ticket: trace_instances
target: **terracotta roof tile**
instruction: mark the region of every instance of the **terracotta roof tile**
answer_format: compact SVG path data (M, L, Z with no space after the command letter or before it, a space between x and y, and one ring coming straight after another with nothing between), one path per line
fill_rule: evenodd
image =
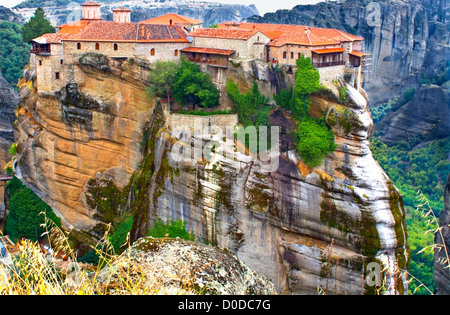
M196 37L205 37L218 38L239 39L248 39L255 35L259 31L257 30L234 29L209 28L201 28L203 29L198 29L191 33L191 36Z
M180 27L176 26L170 27L166 25L143 24L135 23L128 23L108 22L102 21L100 22L93 22L88 25L77 34L72 36L67 40L74 41L120 41L143 42L189 42L186 34Z
M359 57L364 57L365 55L365 53L357 51L353 51L349 53L349 54Z
M114 12L116 11L123 12L132 12L132 10L128 8L124 7L120 7L110 10Z
M94 2L91 1L83 3L82 2L81 6L101 6L101 4Z
M67 38L70 37L70 34L49 33L48 33L41 36L32 40L33 41L40 44L62 44L62 40Z
M194 19L192 18L173 13L169 13L164 15L163 15L139 22L139 23L148 24L162 24L169 25L171 19L173 24L202 24L203 22L204 21Z
M225 29L260 30L270 37L272 46L281 46L285 44L290 44L313 45L313 46L324 45L339 44L340 42L347 41L364 40L364 38L338 30L326 28L310 28L306 26L298 25L277 24L259 23L237 23L227 22L219 24L219 29ZM309 28L309 39L304 32Z
M324 49L312 50L312 52L319 54L335 53L344 52L345 52L345 49L343 48L327 48L329 49Z
M226 55L228 56L234 53L236 51L235 50L215 49L211 48L195 47L188 47L181 50L183 52L187 52L204 53L220 55Z

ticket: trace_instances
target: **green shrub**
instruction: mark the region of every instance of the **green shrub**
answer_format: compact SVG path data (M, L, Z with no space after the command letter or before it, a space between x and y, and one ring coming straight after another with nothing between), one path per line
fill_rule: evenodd
M404 104L408 103L414 96L416 92L417 91L413 88L409 88L411 89L407 89L404 93L403 96L403 100Z
M38 240L46 230L42 225L46 223L46 218L48 219L59 227L61 226L61 220L57 217L49 206L32 192L29 188L25 187L15 176L6 186L6 190L10 194L9 205L9 214L6 221L5 230L12 240L16 241L25 238L34 241Z
M155 223L153 228L149 229L147 235L156 238L166 238L164 237L174 238L178 237L185 240L195 240L195 235L187 231L185 226L185 222L181 220L177 221L173 220L169 220L165 223L159 218Z

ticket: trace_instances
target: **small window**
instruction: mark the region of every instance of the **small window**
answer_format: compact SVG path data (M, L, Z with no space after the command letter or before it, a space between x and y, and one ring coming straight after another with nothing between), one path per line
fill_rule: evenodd
M62 65L64 64L64 60L62 58L60 61L61 66Z
M113 47L114 51L118 51L118 44L115 43Z
M176 56L177 57L179 53L179 51L177 50L174 51L174 56Z
M77 43L77 50L81 50L81 43Z
M100 50L100 45L101 44L97 43L95 45L95 50Z
M60 79L60 74L61 73L57 72L55 74L55 79L58 80Z
M39 60L39 66L42 66L42 60Z
M155 56L155 49L153 49L155 48L151 49L150 54L151 56Z
M301 53L298 53L298 59L301 59Z
M294 59L294 52L291 52L291 59Z
M283 59L287 59L287 52L284 52L283 55Z

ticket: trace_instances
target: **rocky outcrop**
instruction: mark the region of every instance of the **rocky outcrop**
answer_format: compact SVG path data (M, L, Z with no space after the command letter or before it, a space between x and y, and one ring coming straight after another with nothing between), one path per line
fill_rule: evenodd
M449 177L445 188L444 201L444 210L440 213L439 226L443 228L440 232L436 233L435 244L439 246L435 248L434 259L435 263L434 266L434 277L436 285L436 290L438 295L450 295L450 270L448 267L450 264L448 254L449 256L450 242L450 177Z
M423 85L419 87L410 101L405 102L404 98L401 97L393 109L382 121L377 124L377 129L380 133L382 139L386 142L391 143L399 141L406 141L413 138L419 138L426 142L434 139L438 139L446 137L450 134L450 91L446 85L441 86L431 85Z
M17 91L0 75L0 172L3 173L7 165L11 160L11 156L9 152L11 146L14 141L13 124L15 117L14 111L20 100ZM2 221L4 217L3 190L3 184L0 184L0 221Z
M68 82L67 86L57 93L50 95L39 94L33 85L34 81L23 84L20 90L21 101L15 133L15 137L21 152L17 167L17 172L34 192L50 205L64 220L65 225L88 230L96 225L97 208L88 208L84 192L89 188L88 180L93 179L108 181L114 180L114 185L120 188L126 186L137 165L142 159L140 143L145 125L151 118L152 111L155 105L155 100L147 98L145 84L149 69L148 64L139 60L125 61L111 61L110 71L92 66L88 59L83 59L81 64L75 66L81 78L78 82Z
M23 18L19 15L16 14L9 9L5 7L0 5L0 20L7 21L19 24L22 24L23 22Z
M127 265L127 269L131 270L130 274L136 274L135 279L129 279L137 287L137 283L146 282L143 287L151 289L142 293L147 294L154 291L160 294L192 294L235 295L272 295L276 293L273 285L270 280L255 273L235 256L213 247L180 239L156 239L149 237L140 239L131 246L122 256ZM111 285L110 293L121 294L114 287L116 278L120 281L120 274L115 271L121 268L121 258L116 262L102 270L98 277L100 285Z
M365 37L365 44L364 51L370 54L368 64L366 68L364 89L368 92L372 104L380 103L402 93L407 88L418 87L418 82L425 74L430 78L440 72L445 65L449 50L448 5L448 1L434 0L395 1L348 0L341 2L322 2L315 5L299 5L290 10L281 10L274 13L268 13L261 17L256 16L247 19L252 22L298 24L314 26L336 28Z
M327 113L327 121L332 127L338 147L318 168L307 167L297 155L291 133L294 124L288 113L278 110L272 112L271 120L281 127L281 153L278 167L267 172L267 161L240 152L235 142L207 129L193 135L192 143L208 144L213 140L217 146L212 152L212 159L203 158L176 160L172 153L183 147L182 135L176 126L171 125L170 113L145 94L145 84L149 69L147 63L135 60L106 61L100 69L80 58L80 64L73 65L77 81L69 82L66 87L54 95L40 94L28 84L21 88L22 98L15 135L21 152L17 169L29 187L33 188L63 219L66 225L92 231L104 219L101 208L111 200L110 208L120 211L133 211L135 216L131 239L136 240L144 236L155 218L183 220L187 228L212 245L229 250L253 270L273 281L278 293L316 293L318 289L329 294L356 294L377 292L364 279L369 263L375 263L388 268L384 284L388 293L404 293L408 290L400 272L406 268L409 259L401 195L370 154L369 139L374 130L366 99L357 91L348 85L348 102L341 104L333 93L312 96L311 113L317 116ZM281 87L293 83L283 71L276 76L265 64L237 63L228 69L206 68L221 91L221 99L226 100L225 84L228 78L238 82L242 92L248 90L256 78L267 97ZM223 148L229 148L230 156L219 154Z

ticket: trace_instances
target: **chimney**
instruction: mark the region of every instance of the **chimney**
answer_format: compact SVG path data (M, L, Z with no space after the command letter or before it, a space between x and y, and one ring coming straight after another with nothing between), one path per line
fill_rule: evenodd
M173 27L173 19L170 19L170 27Z
M123 7L118 7L120 8L113 9L113 20L114 22L123 23L131 23L131 10L127 8Z
M101 4L93 2L87 2L82 4L83 20L102 20L100 12Z

